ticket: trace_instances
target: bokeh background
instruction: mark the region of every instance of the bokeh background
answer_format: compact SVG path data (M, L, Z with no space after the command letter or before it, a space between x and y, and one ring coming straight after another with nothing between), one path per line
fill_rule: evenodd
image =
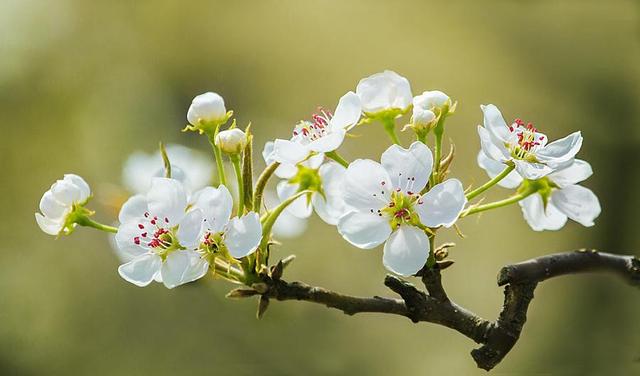
M458 245L451 253L456 262L443 276L451 298L484 317L496 318L503 299L494 278L501 265L552 252L588 247L623 253L640 254L637 211L640 207L639 12L637 1L324 1L162 1L3 0L0 6L0 207L0 375L139 375L214 374L219 375L480 374L468 353L476 344L447 328L381 315L349 316L308 303L285 302L273 304L261 322L255 319L255 300L227 301L223 295L233 286L221 281L205 281L169 291L157 284L141 290L118 277L117 262L105 235L86 228L56 241L38 230L33 216L42 193L63 173L74 172L86 178L99 196L121 182L121 165L134 150L153 151L159 139L209 151L204 138L180 132L191 97L210 89L221 93L242 124L253 121L257 149L270 138L288 136L295 121L308 116L319 105L330 107L362 77L390 68L410 79L414 93L440 88L459 101L457 114L448 121L448 134L458 146L453 174L470 185L487 179L474 161L479 145L474 127L481 121L480 103L496 103L510 120L517 117L533 122L553 139L581 129L586 139L580 157L591 161L596 174L584 184L598 193L604 210L593 229L570 223L560 232L531 232L515 206L463 221L464 240L449 232L440 240L455 240ZM539 286L521 339L494 374L640 375L640 301L638 293L611 276L585 275L552 280ZM334 229L315 218L305 236L278 247L276 256L299 256L285 276L354 294L385 294L380 250L365 252L347 245ZM379 126L362 128L362 137L347 141L344 156L378 158L388 143ZM111 222L116 216L98 200L91 204L102 221ZM509 192L498 187L489 197L500 198Z

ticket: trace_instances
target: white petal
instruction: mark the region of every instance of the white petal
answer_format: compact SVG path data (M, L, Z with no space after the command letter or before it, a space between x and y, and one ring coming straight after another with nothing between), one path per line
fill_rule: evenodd
M309 152L308 148L296 142L290 141L291 140L276 139L274 143L273 151L272 156L273 160L282 163L288 163L294 165L304 160L308 156Z
M131 197L125 202L120 211L118 218L120 223L124 223L142 218L149 211L146 197L142 195L136 195Z
M233 207L233 200L231 194L225 185L220 185L218 188L206 187L194 194L194 206L202 210L205 221L205 228L214 233L222 231L229 221Z
M381 163L388 173L392 181L394 188L399 188L405 192L420 192L426 185L433 168L433 157L429 148L423 142L413 142L408 149L403 148L395 144L390 147L382 154Z
M224 236L224 242L228 249L230 254L235 258L242 258L254 252L258 246L262 238L262 228L258 214L254 212L250 212L240 218L233 218L229 224Z
M64 205L55 199L51 191L46 191L40 201L39 208L42 214L51 219L62 219L70 212L70 207Z
M350 91L341 97L338 104L333 117L330 121L330 126L332 130L345 129L349 129L359 121L362 110L360 99L354 92Z
M172 226L177 224L181 221L185 214L185 210L187 206L187 200L186 193L182 184L178 181L174 179L162 178L153 178L151 188L147 194L147 200L150 213L155 216L163 220L166 218Z
M450 98L444 93L441 91L435 90L433 91L426 91L419 95L413 98L413 102L414 108L416 107L428 110L439 107L442 107Z
M115 242L121 254L126 255L130 260L148 252L148 248L147 244L152 237L152 233L147 230L139 228L140 221L133 220L124 223L119 226L115 238ZM136 237L140 240L139 244L136 244ZM146 233L147 237L142 236Z
M345 240L357 247L363 249L371 249L381 244L388 238L391 233L391 228L388 219L373 213L352 211L340 217L338 224L338 230Z
M554 172L548 175L549 179L559 186L563 187L576 184L585 180L590 177L593 173L592 169L589 163L585 161L576 159L572 164L565 168Z
M552 203L548 203L545 211L541 196L538 194L534 194L519 202L521 208L523 213L523 216L526 221L534 231L553 230L557 230L563 227L567 220L567 216L560 212Z
M421 221L425 226L432 227L444 226L449 227L454 224L467 202L461 182L456 179L448 179L432 188L419 199L416 208Z
M594 220L599 216L601 209L597 196L590 190L584 187L577 185L571 185L555 191L551 195L551 202L562 212L575 221L585 226L589 227L594 225Z
M493 178L500 174L507 166L500 162L494 160L487 157L485 153L481 150L478 154L477 158L477 162L479 166L485 170L490 178ZM516 171L512 171L497 184L505 188L516 188L522 183L523 179Z
M89 186L83 178L77 175L73 174L65 174L63 179L70 182L76 186L80 192L80 197L79 202L85 201L91 195L91 191Z
M274 143L273 141L269 141L265 143L262 153L263 158L266 164L268 165L274 162L275 161L273 157Z
M44 216L39 213L35 214L36 221L42 231L50 235L58 235L61 230L62 230L63 222L54 220Z
M536 180L546 176L554 170L546 165L539 163L535 163L529 162L522 160L514 159L513 162L515 165L515 169L523 178L531 180Z
M323 153L319 153L310 157L301 164L304 166L313 169L317 169L321 166L324 161L324 155Z
M320 166L319 173L322 183L324 196L315 193L312 197L312 203L317 214L327 223L333 225L337 224L338 220L346 211L343 195L343 183L346 170L344 167L335 162L330 162Z
M154 280L155 275L159 272L162 265L162 259L157 255L150 253L148 253L135 258L131 261L120 266L118 269L120 276L127 281L141 287L147 286L150 282Z
M313 208L310 203L307 195L303 195L295 200L287 206L286 211L299 218L308 218L312 214ZM276 189L279 200L283 201L287 199L295 194L299 192L299 184L290 184L286 181L282 181L277 184Z
M219 94L212 92L208 92L197 96L193 99L192 103L188 110L187 119L191 125L197 125L201 121L208 122L224 118L226 114L226 110L223 98Z
M180 245L188 249L194 249L198 247L200 240L203 235L203 211L196 207L188 212L180 223L177 233L177 239Z
M272 229L273 234L276 238L289 239L296 238L303 234L307 228L307 220L296 217L286 211L284 211L277 219Z
M81 201L82 195L81 189L71 182L64 180L58 180L52 186L50 190L53 196L57 201L66 206L70 206Z
M494 140L486 129L482 126L478 126L477 128L480 139L482 151L490 158L494 160L499 162L503 162L511 159L510 154L508 150L502 142L494 143Z
M397 274L404 276L411 276L418 272L426 264L430 249L429 241L427 235L421 230L415 227L403 224L400 228L393 232L385 244L383 254L383 263L387 269Z
M209 266L208 262L202 258L200 254L194 251L184 250L179 250L170 253L164 262L161 269L161 275L162 281L166 287L170 289L178 286L198 279L202 277L207 273Z
M579 131L571 134L563 138L546 145L544 148L540 148L535 152L536 156L539 161L548 165L554 169L559 168L560 165L572 159L580 149L582 145L583 139Z
M411 103L413 99L410 86L409 81L405 78L392 71L386 71L375 74L361 80L357 85L356 92L360 99L362 104L363 111L370 113L374 113L389 109L406 109Z
M498 140L504 142L509 139L510 133L508 126L498 108L492 104L487 105L481 105L481 110L483 111L484 121L484 126L490 133L494 137Z
M344 177L344 200L347 206L367 212L371 209L377 210L382 207L388 204L393 188L391 180L386 170L378 163L371 160L359 159L350 164Z
M330 152L335 150L339 148L345 138L346 132L344 129L336 129L322 137L309 143L307 146L309 150L322 153Z

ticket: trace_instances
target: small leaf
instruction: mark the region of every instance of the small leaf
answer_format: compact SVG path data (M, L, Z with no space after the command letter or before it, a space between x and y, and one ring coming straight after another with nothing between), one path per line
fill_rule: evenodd
M227 292L226 298L230 298L234 299L241 298L245 298L257 295L260 293L254 289L240 288L236 288L238 289L231 290L228 294Z
M256 317L260 320L266 311L269 305L269 298L265 296L261 296L258 307L257 313Z
M271 274L271 276L273 280L280 280L283 274L284 266L282 261L279 261L276 265L272 267Z

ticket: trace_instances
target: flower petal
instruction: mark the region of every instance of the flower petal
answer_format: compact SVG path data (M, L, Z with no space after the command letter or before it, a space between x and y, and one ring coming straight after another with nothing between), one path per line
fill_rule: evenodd
M415 227L403 224L400 228L393 232L385 244L383 252L383 263L387 269L397 274L404 276L411 276L418 272L425 264L428 258L430 247L427 235L421 230Z
M204 276L207 272L210 264L202 258L200 254L194 251L186 250L177 250L169 254L163 264L160 272L163 284L170 289L178 286L198 279Z
M515 165L515 169L523 178L531 180L536 180L544 177L553 171L553 169L546 165L539 163L535 163L522 160L514 159L513 162Z
M295 200L287 206L286 211L295 216L302 219L307 218L312 215L313 209L306 194ZM295 194L299 191L299 184L291 184L286 181L282 181L277 184L276 189L277 194L280 201L284 201Z
M480 139L482 152L483 151L489 158L499 162L504 162L511 159L510 153L509 152L502 142L495 142L488 131L482 126L478 126L477 128Z
M140 256L148 252L148 247L147 245L152 236L149 232L146 233L147 237L146 238L142 235L145 234L145 230L139 228L140 222L134 220L123 223L119 226L116 234L115 235L115 242L121 254L126 255L129 260ZM135 242L137 237L140 242Z
M307 146L311 151L323 153L330 152L335 150L339 148L345 138L346 132L344 129L336 129L331 131L326 135L315 140L309 143Z
M39 213L35 214L36 221L42 231L50 235L58 235L62 229L63 223L61 220L59 221L46 217Z
M489 132L496 140L504 142L508 140L511 132L510 132L507 124L498 108L492 104L487 105L481 105L481 109L483 112L484 121L483 122L484 126Z
M262 236L262 227L258 214L254 212L250 212L240 218L233 218L230 222L224 235L224 242L231 255L235 258L242 258L254 252L260 243Z
M172 226L177 224L181 221L185 214L185 210L187 206L187 197L183 185L178 180L166 178L152 178L151 188L147 194L148 207L151 214L164 220L166 218Z
M486 155L482 150L478 153L477 160L478 165L486 171L488 176L492 179L501 173L507 166L500 162L494 160L486 156ZM516 171L512 171L497 184L505 188L516 188L522 183L523 179Z
M194 249L198 247L201 238L203 234L203 213L201 209L195 208L188 212L180 223L176 236L180 245L188 249Z
M302 161L307 157L309 153L309 149L299 143L288 140L276 139L274 143L273 149L273 153L271 155L273 160L282 163L288 163L294 165Z
M388 219L373 213L365 212L351 211L344 215L339 219L337 227L339 232L345 240L357 247L363 249L371 249L381 244L388 238L391 233L391 228Z
M334 115L330 121L330 126L333 131L340 129L348 129L357 124L360 118L362 110L362 107L360 99L354 92L350 91L341 97L334 113Z
M553 230L557 230L563 227L567 220L567 216L560 212L552 203L548 203L545 211L541 196L538 194L530 196L519 202L525 220L534 231Z
M426 185L433 168L433 157L430 149L424 143L415 141L407 149L395 144L388 148L381 156L381 163L388 173L392 181L394 188L399 188L404 192L420 192Z
M62 220L69 212L71 208L64 205L55 199L51 191L46 191L40 201L39 208L41 213L45 216L50 219L58 219Z
M80 202L82 197L82 193L79 187L69 181L65 180L57 180L52 186L50 190L54 198L59 202L64 205L69 207L76 203Z
M448 179L432 188L419 199L416 208L421 221L425 226L432 227L444 226L449 227L453 225L462 211L467 202L461 182L456 179Z
M127 281L137 286L142 287L147 286L150 282L154 280L155 275L159 272L162 265L162 259L157 255L152 253L148 253L135 258L131 261L120 266L118 269L120 276Z
M405 78L392 71L387 70L383 72L374 74L361 80L357 85L356 92L361 101L363 110L368 113L374 113L390 109L399 109L404 110L410 105L413 99L410 86L409 81Z
M194 194L194 206L202 210L205 222L205 228L211 232L218 232L222 231L229 221L233 207L233 200L231 194L225 185L220 185L218 188L206 187Z
M561 187L565 187L569 185L573 185L583 181L590 177L593 173L591 166L588 162L581 160L575 159L572 164L565 168L554 172L548 175L549 179L559 186Z
M143 218L144 214L148 212L148 208L146 196L140 195L136 195L129 198L124 204L120 210L118 218L120 223L124 223L136 220Z
M336 225L339 219L346 211L343 196L343 182L346 169L342 166L335 162L330 162L320 166L319 173L322 182L324 197L320 194L314 194L312 197L312 204L317 214L327 223L332 225Z
M89 196L91 195L91 191L89 186L83 178L77 175L73 174L65 174L63 180L71 182L72 184L76 186L80 193L79 203L80 202L86 201Z
M594 219L598 217L601 211L601 207L597 197L590 189L577 185L570 185L553 192L551 196L551 202L563 213L573 220L587 227L594 226Z
M371 160L363 159L358 159L351 163L347 169L344 178L344 200L347 206L366 212L372 209L375 211L388 204L393 188L390 178L385 168L378 163Z
M536 151L536 156L539 161L550 166L551 168L556 169L564 163L575 157L582 145L583 139L579 131L571 134L563 138L550 143Z

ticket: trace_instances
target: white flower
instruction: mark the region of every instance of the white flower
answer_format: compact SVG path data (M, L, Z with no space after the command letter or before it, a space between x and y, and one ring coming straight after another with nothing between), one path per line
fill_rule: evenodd
M62 180L58 180L53 184L49 190L45 192L40 202L39 207L41 213L36 213L35 216L37 222L42 231L50 235L57 235L64 231L71 231L76 224L71 223L67 223L68 215L74 210L74 206L82 206L86 203L91 194L90 187L80 176L72 174L65 174Z
M576 184L585 180L592 175L591 166L585 161L576 159L570 166L547 175L548 180L552 183L548 194L546 208L541 194L534 194L519 202L525 219L533 230L537 231L550 230L557 230L563 227L568 218L588 227L593 226L595 218L599 216L601 209L597 196L591 190Z
M292 215L289 211L285 210L278 217L272 228L272 233L276 238L287 239L297 238L305 232L307 228L307 220ZM280 202L275 193L270 191L264 191L264 198L265 206L269 209L275 208Z
M386 241L384 248L383 263L389 270L404 276L413 275L423 267L429 255L430 247L427 235L418 226L436 227L441 226L449 227L453 225L467 202L462 185L457 179L450 179L436 185L423 195L419 194L427 185L433 166L433 157L429 148L421 142L414 142L408 150L394 144L382 154L381 164L370 160L357 160L349 165L344 178L343 195L349 211L339 219L338 231L349 242L359 248L366 249L374 248Z
M516 170L523 178L533 180L539 179L556 170L561 169L571 164L582 144L582 137L580 132L575 132L564 138L547 144L547 137L541 133L530 123L526 125L520 119L516 119L513 124L507 125L502 115L496 106L490 104L481 106L484 116L484 127L478 125L478 132L480 137L482 150L487 158L502 163L513 163Z
M423 126L431 124L436 118L436 113L446 104L451 100L445 93L435 90L437 91L426 91L419 95L413 98L413 124Z
M149 192L144 195L135 195L124 204L119 215L120 226L115 239L121 254L130 260L119 267L118 271L122 278L138 286L146 286L153 280L162 281L168 289L198 279L205 275L209 265L198 251L203 225L203 212L199 209L186 211L188 206L187 195L182 184L175 179L153 178Z
M386 69L384 72L374 74L361 80L357 85L356 92L362 104L362 108L365 113L372 114L390 110L404 111L411 105L413 97L410 86L409 81L395 72Z
M181 181L186 189L191 192L202 188L210 183L212 179L213 165L209 158L202 153L180 145L167 145L166 149L172 168L172 178ZM152 154L150 154L139 151L132 154L127 160L124 165L122 174L125 187L131 192L138 194L147 192L150 188L153 177L163 177L165 172L162 157L159 151Z
M215 140L215 145L219 147L222 151L228 154L237 154L241 152L245 147L247 143L247 138L245 132L237 128L232 128L220 132L216 135Z
M258 213L250 212L241 217L230 218L232 213L233 203L232 197L229 191L223 184L217 188L207 187L195 193L192 201L195 208L201 210L204 215L204 230L201 241L208 249L214 252L220 249L226 249L233 258L241 258L253 253L257 248L262 238L262 227Z
M345 210L342 189L342 182L346 169L338 163L332 162L323 163L325 154L317 154L296 165L288 163L281 164L275 171L275 175L282 179L276 186L276 190L279 200L283 201L301 191L309 189L314 191L310 199L305 195L295 200L284 210L298 218L304 219L309 217L315 208L316 213L327 223L333 225L337 224L338 220ZM273 163L274 154L274 143L267 142L263 151L263 156L267 164Z
M322 153L330 152L339 148L343 141L348 130L358 123L361 115L361 105L358 97L354 92L349 92L340 98L334 116L329 112L323 110L312 116L313 121L302 121L294 128L293 137L289 140L275 139L272 160L282 163L296 164L308 157L311 152Z
M219 94L212 92L209 92L196 96L193 100L188 110L187 119L190 124L194 126L200 125L202 123L212 123L221 121L226 118L227 114L223 98Z

